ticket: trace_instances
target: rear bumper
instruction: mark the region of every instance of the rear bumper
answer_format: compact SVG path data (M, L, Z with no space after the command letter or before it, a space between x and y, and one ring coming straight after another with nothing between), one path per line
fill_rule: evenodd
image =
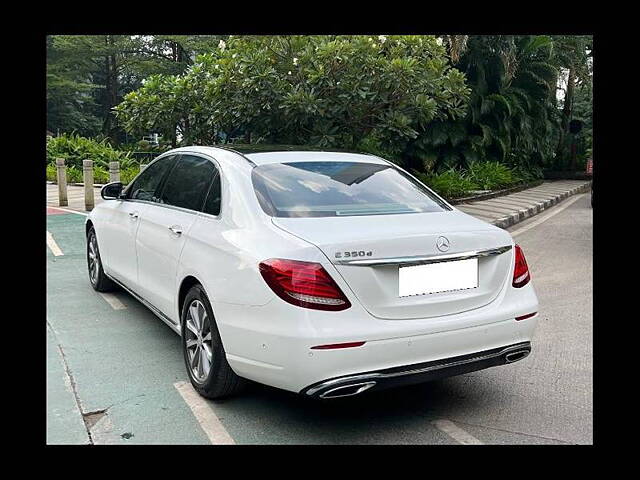
M528 356L531 350L530 341L516 344L438 360L345 376L330 379L315 383L303 389L299 392L309 397L327 399L357 395L367 391L369 392L397 386L415 384L446 377L458 375L487 368L516 362Z
M454 315L402 321L374 318L357 303L353 303L351 308L340 312L326 312L300 308L278 300L256 307L217 303L214 307L228 362L237 375L271 386L298 393L326 381L368 373L386 372L387 370L463 357L532 341L538 315L518 321L514 318L538 310L538 302L531 283L519 289L506 288L495 301L484 307ZM351 348L319 350L313 346L364 341L364 345ZM426 376L411 375L407 380L421 382ZM455 369L438 372L444 376L457 374ZM492 360L480 363L477 367L492 366ZM385 385L394 385L391 377L384 380Z

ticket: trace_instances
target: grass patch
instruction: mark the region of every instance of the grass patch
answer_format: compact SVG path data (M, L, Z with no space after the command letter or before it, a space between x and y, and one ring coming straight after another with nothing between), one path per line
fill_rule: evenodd
M468 177L466 173L460 170L450 169L441 173L429 175L417 173L417 176L420 180L440 195L448 199L462 197L468 194L470 191L479 189L477 184Z
M424 183L446 199L455 199L473 195L474 191L483 190L496 191L535 181L542 178L542 171L526 169L522 167L513 168L498 162L474 162L465 170L452 168L439 173L429 174L414 172L417 177Z
M468 172L470 180L482 190L498 190L510 187L521 182L521 179L507 166L498 162L471 162Z

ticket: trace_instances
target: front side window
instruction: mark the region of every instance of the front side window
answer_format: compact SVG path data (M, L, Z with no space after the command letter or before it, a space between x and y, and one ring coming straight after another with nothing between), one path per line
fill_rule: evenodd
M191 210L198 211L202 209L206 194L213 178L216 173L216 168L209 159L202 157L190 155L182 155L173 169L169 174L166 180L159 199L160 203L179 207Z
M388 165L356 162L317 162L298 162L262 165L253 169L252 180L257 197L263 209L267 214L278 217L315 217L395 214L444 211L450 209L447 205L408 175Z
M176 156L169 156L160 159L149 165L137 178L127 191L127 198L131 199L144 200L153 202L157 202L156 192L165 174L174 164Z

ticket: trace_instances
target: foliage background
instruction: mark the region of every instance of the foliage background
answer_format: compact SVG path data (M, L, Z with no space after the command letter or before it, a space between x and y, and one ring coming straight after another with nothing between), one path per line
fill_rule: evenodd
M408 168L433 184L451 192L496 188L541 177L543 169L581 170L592 149L592 38L588 36L526 35L468 36L426 35L212 36L126 35L68 36L47 36L47 129L56 138L47 145L48 161L57 156L66 156L70 164L80 166L82 158L93 158L102 167L112 158L125 162L138 161L180 144L247 143L281 143L344 148L381 155ZM584 129L577 135L569 133L569 121L582 120ZM161 134L161 144L155 147L142 138L153 133ZM577 154L571 156L572 141Z

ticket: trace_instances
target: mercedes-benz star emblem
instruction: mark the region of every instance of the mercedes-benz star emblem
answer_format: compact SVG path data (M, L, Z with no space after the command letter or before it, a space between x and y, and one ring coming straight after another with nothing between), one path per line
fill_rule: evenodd
M443 236L439 236L436 242L436 246L439 251L444 252L448 251L450 247L450 243L448 239Z

